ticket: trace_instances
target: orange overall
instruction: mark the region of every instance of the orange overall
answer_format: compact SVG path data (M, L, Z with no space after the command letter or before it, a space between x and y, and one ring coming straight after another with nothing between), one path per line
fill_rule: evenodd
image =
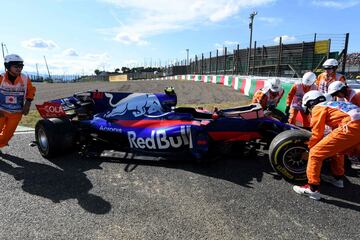
M360 107L360 92L356 92L356 91L350 88L348 88L347 97L346 95L345 100L354 104Z
M335 81L340 81L345 83L346 81L345 77L342 75L338 73L334 72L330 74L327 74L326 72L322 72L317 78L316 83L315 83L319 91L323 93L327 93L328 92L328 88L331 83Z
M309 114L305 114L304 110L302 108L302 99L305 93L306 93L311 90L315 90L317 89L315 85L308 86L301 83L294 83L294 84L288 94L288 96L286 102L286 106L291 106L290 110L290 114L288 122L295 125L296 123L296 117L298 113L300 113L303 120L303 127L307 127L306 128L310 127L310 119Z
M360 107L360 92L356 92L356 91L348 87L347 92L348 90L347 95L344 100L352 103ZM352 150L348 152L348 156L360 156L360 145L357 145L359 146L353 148Z
M330 165L333 176L344 176L344 153L350 149L360 144L360 108L353 104L344 102L326 102L315 106L312 110L312 116L311 120L312 130L312 135L309 141L308 146L310 150L307 168L306 172L309 184L316 185L320 185L320 174L323 161L328 158L332 158ZM324 137L324 133L325 125L329 125L333 130L331 133Z
M16 128L22 117L22 112L19 111L15 112L8 111L4 108L0 108L0 148L6 146L13 135L16 129ZM36 90L33 86L29 78L24 75L19 76L15 79L14 83L8 80L8 73L4 73L6 74L0 75L0 85L1 87L6 85L8 90L12 85L15 90L19 85L26 89L24 98L28 100L33 100ZM7 95L5 98L9 100L14 99L11 95ZM27 77L26 83L26 87L22 85L24 85L24 81Z
M257 91L255 93L252 100L253 103L260 103L260 104L264 110L271 106L272 106L276 107L284 93L284 91L283 89L278 92L272 92L268 89L263 88L265 89L260 89Z

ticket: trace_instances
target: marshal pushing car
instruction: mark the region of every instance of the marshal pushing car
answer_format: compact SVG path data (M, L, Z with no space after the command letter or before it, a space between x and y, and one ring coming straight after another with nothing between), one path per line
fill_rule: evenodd
M177 101L177 95L172 87L165 89L165 93L135 93L91 91L78 93L66 98L52 100L36 106L42 118L37 122L35 130L35 142L42 156L49 159L73 152L78 152L85 155L89 152L100 152L106 150L120 151L152 156L188 156L204 161L218 154L225 149L240 150L241 146L250 145L264 149L269 149L270 161L275 170L288 180L301 180L305 179L306 158L307 148L305 144L309 137L309 132L302 130L295 126L283 123L273 118L264 116L264 112L259 104L254 104L228 109L221 109L213 112L189 107L176 107Z

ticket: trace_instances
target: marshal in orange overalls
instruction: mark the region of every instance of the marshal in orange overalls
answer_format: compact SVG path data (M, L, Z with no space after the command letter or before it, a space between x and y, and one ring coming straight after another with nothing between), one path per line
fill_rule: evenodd
M330 164L332 173L336 178L344 175L344 153L350 149L360 144L360 108L353 104L348 102L326 102L316 105L312 110L312 116L311 121L312 131L312 135L309 141L308 146L310 150L307 168L307 173L308 183L312 185L320 185L320 174L323 161L328 158L333 158ZM325 125L329 125L333 130L331 133L324 137L324 133Z
M260 103L260 104L264 110L272 106L272 107L276 107L278 104L284 93L284 90L282 89L278 92L273 92L269 89L265 88L261 89L260 89L257 91L255 93L252 100L253 103Z
M352 103L360 107L360 92L356 92L355 90L348 87L346 96L345 97L345 101L347 101ZM348 154L349 157L353 157L360 156L360 144L349 151Z
M326 73L328 72L322 72L317 78L316 83L315 83L318 88L319 91L323 93L327 93L328 92L328 88L331 83L335 81L340 81L345 83L346 81L345 77L341 74L334 72L330 74Z
M13 135L16 129L16 128L22 117L22 111L21 106L23 106L25 100L31 101L34 97L36 89L33 86L29 78L22 74L15 79L13 84L8 78L8 72L0 75L0 148L6 146Z
M354 104L360 107L360 92L356 92L354 89L348 88L347 91L347 93L345 97L345 100Z
M310 115L305 113L302 107L302 99L305 93L306 93L311 90L315 90L317 89L315 85L308 86L304 84L300 83L294 83L294 84L288 94L288 96L286 102L286 106L291 106L290 110L290 114L288 122L291 124L295 125L296 123L296 117L298 113L300 113L303 120L303 127L307 128L310 127Z

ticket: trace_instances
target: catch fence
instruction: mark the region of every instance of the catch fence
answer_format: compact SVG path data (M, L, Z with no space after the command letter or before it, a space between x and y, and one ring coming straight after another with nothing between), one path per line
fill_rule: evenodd
M340 63L339 71L345 72L346 58L348 48L349 34L345 34L319 34L305 35L290 37L285 36L277 38L275 43L273 40L255 41L252 48L240 48L239 44L235 47L231 47L225 46L220 49L206 53L197 54L187 62L187 60L182 60L177 62L173 65L166 68L167 75L200 74L221 74L270 76L289 77L301 77L306 71L321 71L321 67L324 61L328 58L336 58Z

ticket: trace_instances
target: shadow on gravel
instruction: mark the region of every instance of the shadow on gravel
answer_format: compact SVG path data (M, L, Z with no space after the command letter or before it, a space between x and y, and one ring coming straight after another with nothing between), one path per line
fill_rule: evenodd
M85 210L91 213L98 214L107 214L111 209L111 204L99 196L89 193L93 186L92 184L84 172L91 169L101 169L99 161L68 161L64 158L52 162L60 168L58 168L48 165L33 162L7 154L2 154L1 157L5 160L17 165L17 168L3 161L0 161L0 170L8 174L13 175L17 181L23 181L22 189L29 194L40 196L51 200L55 203L58 203L63 200L72 199L77 199L80 206Z

